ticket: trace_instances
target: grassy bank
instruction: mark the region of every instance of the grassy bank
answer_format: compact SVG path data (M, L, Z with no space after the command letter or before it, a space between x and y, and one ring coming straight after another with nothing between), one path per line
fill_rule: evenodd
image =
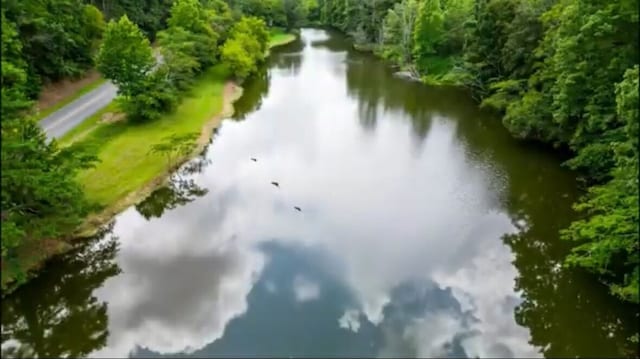
M422 67L428 69L428 73L421 75L420 80L424 83L430 85L463 85L464 73L460 66L461 60L455 56L435 56L435 55L425 59L425 62ZM384 57L378 45L370 43L366 44L354 44L353 48L358 51L371 53L387 62L392 66L396 67L404 71L416 66L413 64L402 66Z
M228 81L230 74L225 66L217 65L202 74L174 112L152 122L137 124L128 122L119 112L117 102L112 103L84 121L57 141L63 146L76 144L85 146L95 153L100 160L95 167L81 172L77 177L88 199L98 205L99 210L89 216L74 237L85 237L91 235L124 209L139 202L164 183L174 169L202 150L209 142L212 132L224 118L233 113L233 102L242 94L242 88ZM16 260L11 263L2 263L2 295L9 293L35 273L47 260L72 248L70 238L26 241L19 249ZM163 142L169 136L200 132L194 153L175 159L170 165L162 155L150 153L151 146ZM296 35L286 33L279 29L271 29L270 48L290 43L296 39ZM88 85L48 113L52 112L101 84L103 81Z
M162 155L150 153L151 147L164 141L168 136L201 133L195 153L200 152L209 139L213 128L217 127L224 116L230 114L231 104L238 96L238 89L225 81L229 75L228 70L220 65L210 69L203 74L183 100L176 111L158 120L147 123L135 124L119 119L117 114L108 116L111 121L106 123L96 118L90 119L83 124L87 129L78 129L75 134L70 134L63 141L76 142L95 149L100 161L96 167L80 173L78 178L89 200L100 205L102 210L89 217L82 231L89 235L98 226L107 222L120 211L138 202L163 183L174 167L190 158L192 154L179 158L170 165Z
M89 200L99 205L100 210L90 216L80 230L86 235L92 234L102 225L108 223L117 213L138 202L163 183L175 166L188 160L190 155L176 160L170 168L165 158L148 153L152 146L162 141L165 137L176 134L200 133L194 154L202 150L207 143L214 128L218 126L222 119L232 113L232 103L241 95L241 89L227 81L229 73L225 66L220 65L211 68L200 77L175 111L156 121L140 124L130 123L117 113L117 102L113 103L85 121L59 140L62 147L73 143L86 145L98 155L100 162L93 168L81 172L78 178ZM68 238L28 241L19 248L16 260L11 263L2 263L2 284L3 294L8 293L43 265L46 260L71 248Z
M270 31L270 38L269 47L272 48L279 46L285 45L292 42L297 38L295 34L288 33L284 30L280 28L271 28Z

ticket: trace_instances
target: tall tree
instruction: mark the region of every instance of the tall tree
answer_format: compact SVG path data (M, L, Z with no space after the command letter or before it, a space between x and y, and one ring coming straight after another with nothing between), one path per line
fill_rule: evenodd
M230 37L221 49L223 63L229 65L234 75L240 78L244 78L256 72L259 64L264 58L268 48L269 34L267 30L265 22L261 19L254 17L244 17L232 28Z
M385 57L401 65L405 65L411 62L412 56L414 29L418 13L418 6L419 4L417 0L405 0L396 4L393 8L389 10L384 20L383 27L383 41Z
M107 78L111 80L118 86L118 90L120 94L127 96L137 93L139 88L154 65L155 61L149 41L135 24L130 21L126 14L117 21L111 20L108 24L104 36L104 40L97 56L97 66L99 71Z
M168 20L169 29L176 28L182 28L190 34L191 40L195 45L195 55L203 68L208 66L214 63L217 56L217 43L219 35L212 29L213 17L213 10L204 8L201 2L197 0L176 0L173 4L171 10L171 14Z
M443 35L444 29L444 14L440 4L440 0L423 0L419 5L414 34L414 52L415 60L419 70L423 73L426 73L428 64L427 63L428 57L436 54L436 48L439 44Z

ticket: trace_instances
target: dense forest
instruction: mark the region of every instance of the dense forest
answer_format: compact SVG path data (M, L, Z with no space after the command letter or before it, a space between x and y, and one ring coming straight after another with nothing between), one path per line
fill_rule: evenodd
M584 216L562 232L562 238L575 242L575 247L566 264L581 266L593 271L611 286L612 292L626 300L638 302L639 255L638 238L638 6L638 0L616 0L607 2L583 0L318 0L319 7L312 20L334 27L352 36L358 47L370 50L426 82L455 84L469 87L482 105L501 113L504 126L517 138L542 142L560 149L569 149L575 156L565 164L581 174L588 189L586 196L575 206Z
M293 29L306 24L330 26L350 35L359 49L371 51L426 83L468 86L483 106L500 113L504 126L518 139L537 141L574 154L565 164L583 177L586 195L574 206L583 216L560 234L563 239L576 243L565 263L593 270L621 299L638 303L639 260L638 247L638 24L638 0L352 0L52 0L34 1L2 0L2 260L10 262L22 242L53 236L63 236L77 226L90 208L73 175L96 160L78 148L60 149L55 142L48 143L29 109L43 84L79 75L94 67L119 86L123 109L131 120L150 121L173 108L198 74L219 61L228 64L235 76L242 79L255 73L265 54L269 26ZM164 61L160 66L156 61L151 43L157 44Z

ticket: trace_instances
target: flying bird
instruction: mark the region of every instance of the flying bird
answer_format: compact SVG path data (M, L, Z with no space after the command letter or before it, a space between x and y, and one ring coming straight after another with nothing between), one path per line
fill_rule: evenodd
M279 187L279 183L277 182L271 182L271 184L277 187Z
M301 208L296 206L295 205L294 209L300 212L301 212Z
M252 161L257 162L257 159L255 158L251 158Z

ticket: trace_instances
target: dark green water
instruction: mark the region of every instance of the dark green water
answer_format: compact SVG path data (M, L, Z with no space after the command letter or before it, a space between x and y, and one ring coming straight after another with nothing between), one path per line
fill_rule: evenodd
M275 51L264 74L248 83L235 118L225 121L205 153L182 169L169 186L117 217L113 225L82 249L51 262L40 276L2 302L2 356L76 357L351 356L450 356L461 357L618 356L634 354L627 338L637 331L635 310L616 301L591 276L560 266L568 248L556 234L573 219L571 204L579 194L572 173L562 169L556 154L511 140L496 117L480 111L470 97L462 90L427 87L393 77L390 69L369 55L353 52L344 37L318 30L303 30L301 40Z

